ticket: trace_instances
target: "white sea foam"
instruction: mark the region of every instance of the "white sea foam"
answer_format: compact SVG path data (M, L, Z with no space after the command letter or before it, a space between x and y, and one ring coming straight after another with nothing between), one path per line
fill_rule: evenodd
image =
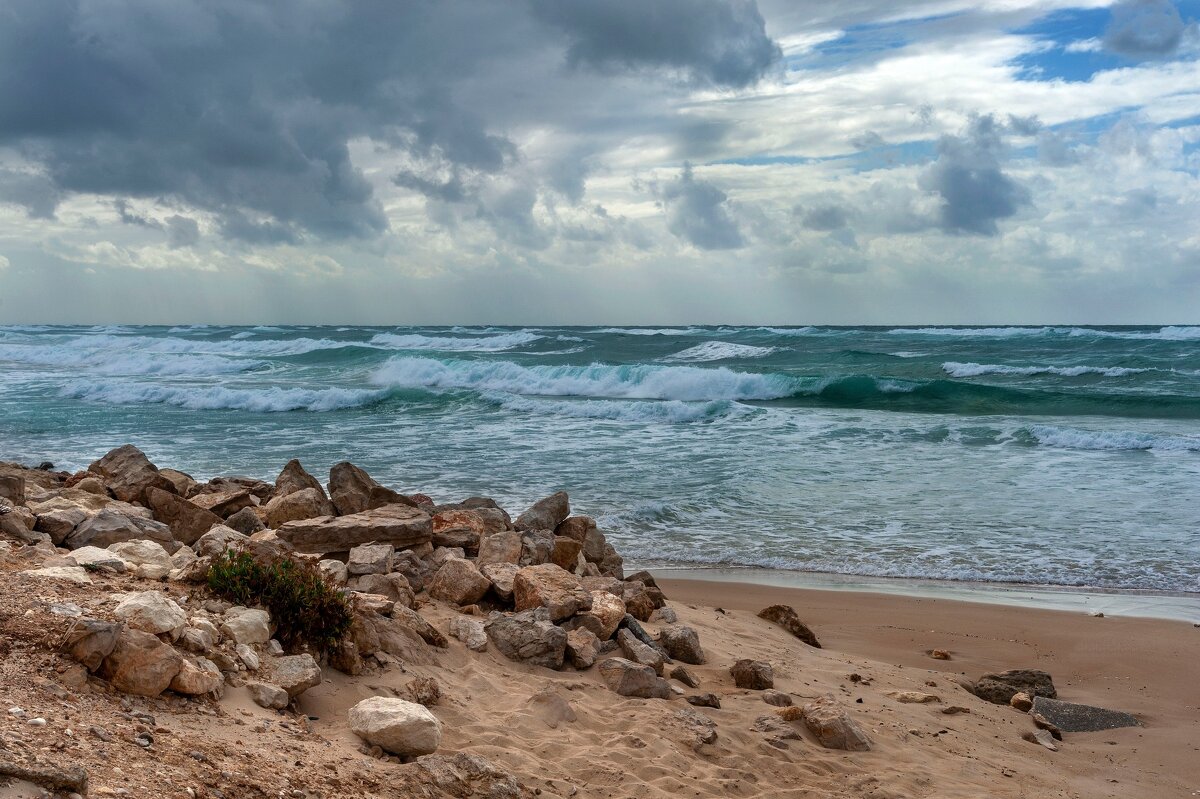
M789 328L769 327L763 327L757 328L758 330L782 336L802 336L815 334L821 332L818 328L811 326L806 326L802 327Z
M1046 327L998 327L976 328L925 327L927 328L895 328L887 332L894 335L926 335L960 337L995 337L1002 338L1028 336L1038 336L1053 332L1054 328Z
M507 394L489 394L485 398L503 408L518 412L637 423L676 424L704 421L751 412L751 408L724 400L704 402L609 400L545 400Z
M1021 376L1054 375L1072 377L1092 374L1110 377L1119 377L1151 371L1153 369L1117 367L1103 367L1082 365L1063 367L1045 365L1023 366L953 362L945 362L941 365L945 372L955 377L969 377L985 375L1002 375Z
M544 337L527 331L519 331L471 339L431 336L416 334L397 334L383 333L373 336L368 344L389 349L446 351L451 352L498 352L525 346Z
M681 328L631 328L611 327L597 330L596 332L600 333L621 334L639 336L670 336L691 335L704 332L703 330L693 327Z
M1170 452L1200 452L1200 436L1182 436L1129 431L1097 431L1050 425L1033 425L1026 428L1031 436L1041 445L1061 448L1104 451L1119 450L1152 450Z
M663 358L664 361L678 361L701 362L731 359L748 359L764 357L776 352L778 348L754 346L718 341L707 341Z
M63 387L61 396L92 402L123 405L144 404L165 404L193 410L232 409L263 413L302 410L319 412L366 406L381 399L387 392L358 389L326 388L318 389L273 387L262 389L243 389L218 386L170 386L146 383L97 381L78 381Z
M193 376L240 373L260 368L265 364L261 361L246 359L231 359L215 355L167 354L89 349L82 349L70 344L58 345L24 346L16 345L0 346L0 361L5 361L44 366L82 368L103 375L132 375Z
M1007 338L1033 336L1055 336L1109 338L1136 340L1185 341L1200 340L1200 326L1165 326L1157 330L1147 331L1105 330L1079 327L1003 327L969 328L936 327L918 328L894 328L887 332L897 335L927 335L957 337Z
M776 399L790 395L795 389L795 381L780 375L748 373L722 368L704 368L688 366L607 365L569 366L526 366L506 361L448 361L416 357L393 357L373 374L371 380L376 385L415 388L464 389L528 395L696 401L715 400Z
M159 353L216 354L220 355L276 357L303 354L319 350L334 349L352 345L355 343L325 339L302 338L279 340L210 340L167 337L137 336L118 336L103 334L79 336L62 344L63 347L114 351L131 350Z

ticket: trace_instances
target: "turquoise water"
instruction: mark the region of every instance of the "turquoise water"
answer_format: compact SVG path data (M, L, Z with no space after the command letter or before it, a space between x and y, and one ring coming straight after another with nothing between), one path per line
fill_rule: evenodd
M388 485L449 501L482 491L515 510L555 489L567 489L577 511L597 516L628 559L645 564L752 566L858 575L1200 592L1200 327L1082 328L613 328L155 327L26 327L0 328L0 458L79 468L118 443L134 442L158 462L202 476L236 473L272 479L287 458L298 457L315 473L342 459L354 460Z

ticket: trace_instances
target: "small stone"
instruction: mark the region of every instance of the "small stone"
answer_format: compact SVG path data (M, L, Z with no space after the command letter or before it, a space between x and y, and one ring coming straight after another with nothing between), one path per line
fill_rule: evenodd
M250 681L245 684L253 701L258 705L264 708L282 710L288 706L290 698L286 690L269 683Z
M821 648L821 645L813 632L799 618L794 608L787 605L772 605L760 611L758 617L778 625L806 644L816 648Z
M929 654L931 658L939 660L951 660L951 655L947 650L941 649L932 649Z
M434 753L440 744L442 732L441 722L422 705L398 699L377 696L363 700L349 710L349 723L351 730L369 744L399 755L416 756Z
M1012 707L1022 712L1027 712L1032 709L1033 705L1032 699L1027 693L1019 692L1013 695L1009 703Z
M39 717L31 719L27 722L29 726L38 727L44 727L48 725L46 719Z
M827 748L851 751L865 751L870 749L870 742L866 735L836 700L830 696L826 696L804 705L802 710L806 726L822 745Z
M1031 731L1027 731L1022 734L1022 738L1027 741L1039 744L1051 751L1058 751L1059 748L1053 735L1047 731L1042 729Z
M433 677L417 677L406 685L405 690L411 700L425 707L431 707L437 704L443 694L439 683Z
M778 707L785 707L793 705L793 699L787 694L776 690L770 689L762 692L762 697L763 701L770 705Z
M765 662L747 659L740 659L729 669L738 688L754 690L763 690L773 688L773 671L771 665Z
M671 677L691 688L695 688L699 687L700 683L699 679L689 670L680 664L674 668L670 673Z
M248 670L253 671L257 671L260 666L260 660L258 656L251 647L245 644L236 644L235 651L238 657Z
M705 656L700 644L698 636L693 628L681 625L672 625L662 628L660 636L660 644L664 647L671 658L688 664L699 665L705 663Z
M910 704L920 704L941 702L940 697L933 694L917 691L902 690L900 691L891 691L886 694L901 703Z
M687 701L690 705L720 709L721 705L719 698L714 693L704 693L685 697Z

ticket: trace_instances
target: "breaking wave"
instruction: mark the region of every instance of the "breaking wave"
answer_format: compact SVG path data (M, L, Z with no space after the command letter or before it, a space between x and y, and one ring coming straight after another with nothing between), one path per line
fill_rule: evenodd
M943 371L955 377L969 377L985 375L1002 375L1021 376L1054 375L1072 377L1092 374L1110 377L1118 377L1152 371L1153 369L1117 367L1102 367L1081 365L1065 367L1049 366L1013 366L1005 365L953 362L946 362L942 364Z
M496 335L491 335L479 338L457 338L430 336L419 334L399 334L381 333L373 336L367 344L390 349L411 350L426 350L456 352L495 352L514 349L544 338L540 335L525 331L520 331Z
M192 410L240 410L261 413L296 411L325 412L371 405L385 398L388 392L371 390L332 388L315 389L274 387L261 389L243 389L218 386L169 386L143 383L79 381L65 386L60 392L62 396L92 402L123 405L150 404L164 404Z
M709 341L691 347L662 359L666 361L682 361L701 362L732 359L750 359L764 357L776 352L779 348L773 347L764 347L716 341Z

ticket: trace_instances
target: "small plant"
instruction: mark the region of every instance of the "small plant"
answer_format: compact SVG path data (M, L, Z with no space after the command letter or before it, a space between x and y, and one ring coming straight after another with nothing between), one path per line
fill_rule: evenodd
M227 550L214 558L208 574L208 586L218 596L242 605L260 605L268 610L277 627L276 637L285 649L292 652L306 645L318 652L325 652L339 642L349 629L352 619L351 609L347 600L312 564L286 556L256 557L247 551Z

